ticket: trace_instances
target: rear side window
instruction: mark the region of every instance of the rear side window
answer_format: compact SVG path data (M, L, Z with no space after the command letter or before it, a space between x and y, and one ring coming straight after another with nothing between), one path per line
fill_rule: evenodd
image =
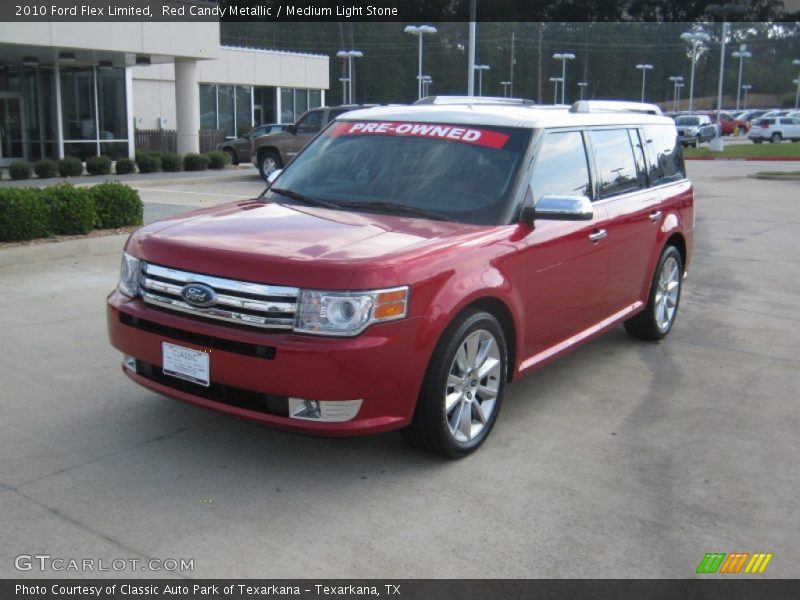
M636 190L639 188L639 181L632 147L627 129L617 130L599 130L591 131L591 136L599 178L600 197L605 198Z
M541 197L549 195L585 196L591 198L591 188L586 153L582 134L578 132L547 133L538 153L531 186L534 202L538 202Z
M644 125L644 131L650 162L650 185L658 185L681 180L685 178L685 172L682 151L674 127L666 125Z

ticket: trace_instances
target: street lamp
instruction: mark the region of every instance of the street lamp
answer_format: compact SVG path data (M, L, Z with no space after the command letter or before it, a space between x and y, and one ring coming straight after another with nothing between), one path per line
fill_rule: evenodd
M504 97L508 97L508 90L512 82L508 81L504 81L500 82L503 87L503 95Z
M798 79L793 81L793 83L797 83L797 87L795 105L795 109L798 109L798 104L800 101L800 76ZM795 66L800 67L800 59L795 59L792 64Z
M584 95L585 89L588 85L588 82L578 82L577 85L579 86L580 90L580 100L584 100Z
M745 58L749 58L753 55L747 50L746 44L741 44L739 50L732 53L732 58L739 58L739 65L737 89L736 110L739 110L740 104L740 94L742 82L743 68L743 63Z
M563 78L559 77L550 77L549 81L554 83L554 106L558 104L558 86L559 82L563 82Z
M743 106L744 109L747 109L747 96L749 91L752 87L752 85L746 85L748 84L740 86L742 87L740 88L744 91Z
M350 79L349 77L340 77L339 80L342 84L342 104L347 104L347 89Z
M680 92L681 88L685 87L685 83L677 83L675 87L676 89L677 103L679 109L680 103ZM677 109L676 112L678 112Z
M565 105L565 92L566 84L565 86L566 76L566 60L575 60L575 55L571 53L553 53L553 59L562 61L562 75L560 79L563 84L562 87L562 94L561 103Z
M697 56L697 50L700 43L709 41L710 36L704 32L700 31L684 32L680 37L686 42L692 44L691 70L689 100L689 112L693 112L694 83L695 79L695 68Z
M428 96L429 94L429 87L430 85L433 81L431 76L427 75L423 75L422 77L423 91L423 96Z
M418 44L419 49L418 56L418 98L421 98L423 94L423 86L422 77L423 61L422 57L423 51L423 34L433 34L437 33L436 27L428 25L415 26L410 25L405 27L404 32L418 36L419 39Z
M674 93L673 112L678 113L678 103L677 99L678 95L678 84L683 82L683 76L672 76L668 78L674 85Z
M474 70L478 71L479 77L478 96L482 96L482 75L483 71L491 69L489 65L482 64L480 65L475 65Z
M352 50L346 51L342 50L338 52L336 56L347 60L347 67L348 73L347 78L348 98L345 103L352 104L354 103L354 90L353 83L355 78L353 58L360 58L364 56L363 52L356 50Z
M634 67L642 71L642 88L641 101L643 104L645 97L645 92L646 72L653 69L653 65L649 64L638 64Z

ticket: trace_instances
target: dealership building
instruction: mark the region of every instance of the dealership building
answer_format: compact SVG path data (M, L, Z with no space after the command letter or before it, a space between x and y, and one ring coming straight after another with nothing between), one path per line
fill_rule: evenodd
M324 105L329 82L328 56L220 46L219 23L143 22L96 23L60 22L0 23L0 167L15 161L74 156L84 159L93 155L107 155L114 159L134 154L135 130L177 130L177 150L182 153L199 151L201 130L222 130L227 137L235 136L239 130L254 124L294 121L306 109Z

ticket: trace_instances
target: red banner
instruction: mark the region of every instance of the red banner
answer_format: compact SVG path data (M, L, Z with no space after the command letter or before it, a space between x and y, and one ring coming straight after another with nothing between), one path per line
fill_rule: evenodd
M455 125L402 122L388 122L374 121L364 122L356 121L354 122L341 122L332 128L329 135L333 136L350 135L378 135L435 139L471 144L496 149L502 149L510 135L490 130Z

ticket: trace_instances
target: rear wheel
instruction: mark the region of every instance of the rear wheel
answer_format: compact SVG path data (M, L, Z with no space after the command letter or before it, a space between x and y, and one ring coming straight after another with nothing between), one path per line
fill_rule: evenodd
M753 139L752 141L756 144L760 144L764 141L761 139Z
M770 142L773 143L779 143L782 141L782 137L780 133L776 132L775 134L774 132L770 138Z
M645 310L624 322L625 329L632 336L647 340L661 340L670 332L675 320L679 303L682 282L683 266L680 253L674 246L670 245L665 247L658 262L654 277L650 287L648 302Z
M259 159L258 163L259 171L263 179L267 181L270 174L276 170L282 168L282 162L278 154L273 151L266 151L259 155Z
M495 422L501 405L503 388L507 371L507 353L504 333L496 318L485 311L470 310L461 314L445 331L432 356L411 425L403 431L404 438L415 447L452 458L458 458L468 455L480 446L489 434Z
M225 148L224 151L228 155L229 163L232 165L238 165L239 161L238 156L234 149L230 148Z

